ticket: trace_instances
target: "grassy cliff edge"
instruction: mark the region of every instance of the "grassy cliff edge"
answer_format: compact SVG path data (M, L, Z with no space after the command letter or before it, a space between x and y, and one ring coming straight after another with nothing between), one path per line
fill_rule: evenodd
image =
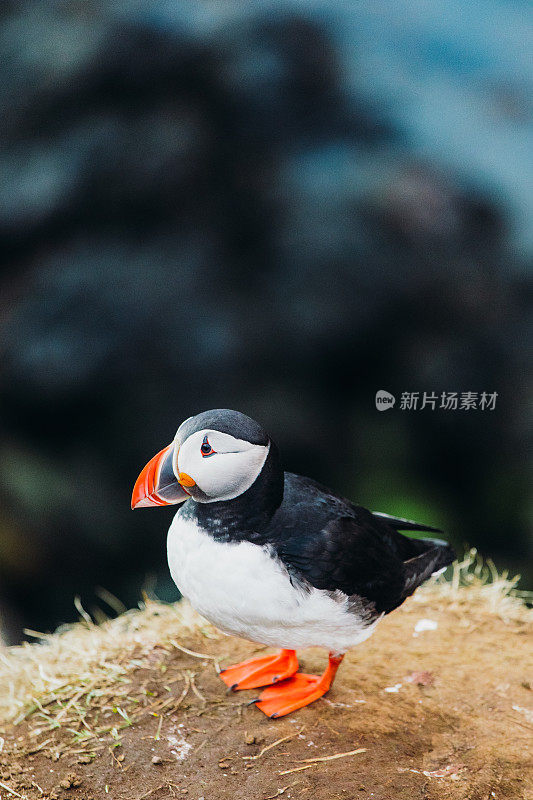
M533 613L514 589L516 580L500 575L471 551L462 563L453 565L449 581L442 577L427 584L395 612L382 621L371 639L349 653L329 694L311 706L278 721L269 720L249 703L258 690L228 695L216 671L265 648L221 634L183 602L170 606L147 600L141 608L96 625L80 606L81 622L50 635L38 635L38 643L0 649L0 798L47 798L150 800L183 796L213 800L278 797L345 798L452 800L533 800ZM315 672L323 667L324 655L318 648L301 652L302 669Z

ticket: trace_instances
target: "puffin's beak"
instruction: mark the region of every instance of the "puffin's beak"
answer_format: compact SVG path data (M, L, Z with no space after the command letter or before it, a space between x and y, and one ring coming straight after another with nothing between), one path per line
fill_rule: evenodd
M133 489L131 505L132 509L145 507L173 505L184 501L190 496L182 487L175 475L173 469L175 443L174 442L161 451L148 462L138 477Z

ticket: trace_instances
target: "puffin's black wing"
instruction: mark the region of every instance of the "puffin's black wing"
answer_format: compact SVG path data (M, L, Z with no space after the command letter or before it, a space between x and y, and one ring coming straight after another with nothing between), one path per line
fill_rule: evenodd
M387 613L397 607L423 582L433 573L451 563L455 557L453 549L445 542L433 539L411 539L404 536L384 520L361 507L355 506L316 484L296 476L289 476L288 496L284 499L278 524L283 527L284 535L276 544L277 553L290 570L301 575L315 588L332 591L339 590L349 596L359 596L373 603L377 612ZM285 499L293 505L289 508Z

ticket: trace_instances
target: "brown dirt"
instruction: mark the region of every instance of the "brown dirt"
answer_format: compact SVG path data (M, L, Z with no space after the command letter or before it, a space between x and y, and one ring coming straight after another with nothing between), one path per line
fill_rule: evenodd
M263 650L245 641L219 636L206 626L187 631L177 625L166 640L141 651L140 645L116 660L122 670L98 687L85 686L58 705L50 698L17 725L4 726L0 740L0 800L58 798L65 800L129 800L178 798L214 800L285 798L324 800L533 800L533 652L530 625L525 617L504 621L482 606L459 604L435 592L414 597L381 622L372 638L347 655L329 694L309 707L274 722L246 702L258 695L256 690L227 695L212 661L186 654L171 643L215 656L225 666ZM309 650L299 654L302 669L320 672L326 659L320 650ZM413 635L415 625L422 617L438 622L438 628ZM329 760L306 761L361 750L365 751ZM406 678L418 672L413 683Z

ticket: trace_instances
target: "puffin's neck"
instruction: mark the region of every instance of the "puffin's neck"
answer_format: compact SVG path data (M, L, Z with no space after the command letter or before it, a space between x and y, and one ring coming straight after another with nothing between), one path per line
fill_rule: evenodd
M251 541L258 544L266 543L264 531L283 499L284 476L276 446L271 442L268 456L259 476L248 490L232 500L204 503L189 501L186 510L188 514L193 514L201 528L218 540L229 541Z

